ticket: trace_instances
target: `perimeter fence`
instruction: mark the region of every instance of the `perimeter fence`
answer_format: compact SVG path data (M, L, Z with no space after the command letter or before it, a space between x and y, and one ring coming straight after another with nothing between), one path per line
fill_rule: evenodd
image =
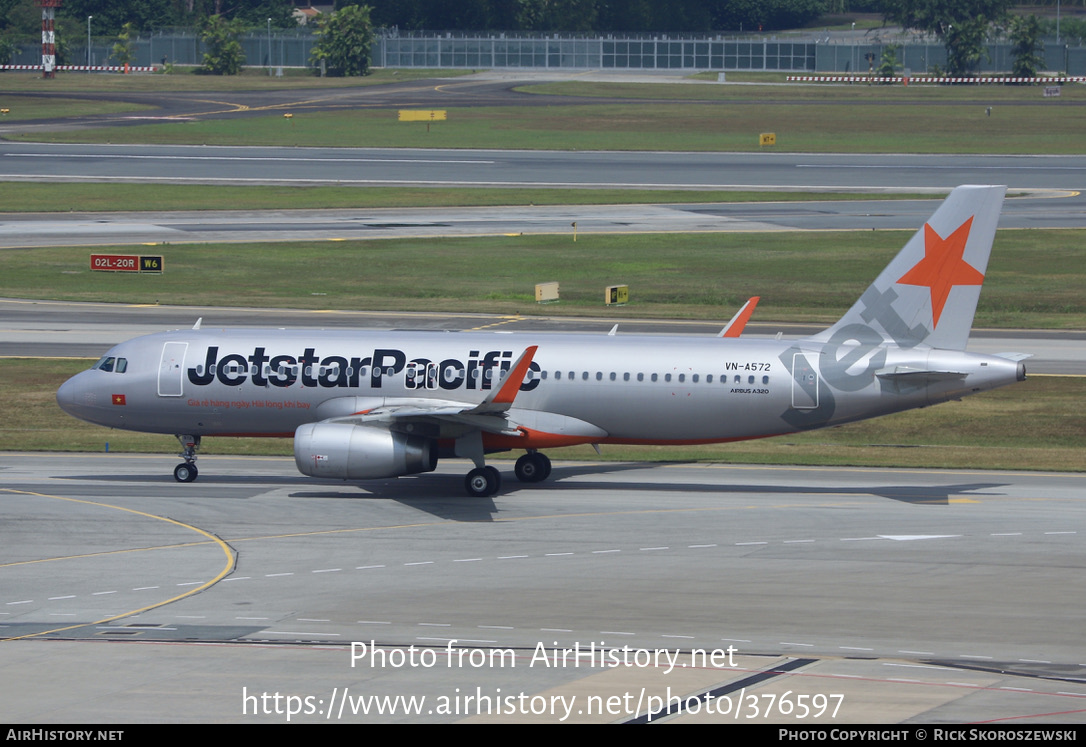
M863 74L877 70L886 49L894 48L899 72L928 73L947 69L947 55L943 44L907 37L900 41L885 38L869 39L863 36L758 36L608 35L592 36L416 32L405 34L385 31L376 38L372 52L372 66L393 68L579 70L752 71ZM267 68L271 74L281 69L311 67L311 53L317 39L311 30L267 30L241 36L246 68ZM172 30L137 36L131 43L134 54L133 66L202 65L205 49L196 32ZM113 49L115 38L91 38L90 44L73 40L61 45L61 64L99 66L117 64ZM1044 40L1043 69L1070 75L1086 75L1086 47ZM977 73L1010 72L1013 62L1011 43L991 42ZM26 39L9 62L24 65L40 64L40 41Z

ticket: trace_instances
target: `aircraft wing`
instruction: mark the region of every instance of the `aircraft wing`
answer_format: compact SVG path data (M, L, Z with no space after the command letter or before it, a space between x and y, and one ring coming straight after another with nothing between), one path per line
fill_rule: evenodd
M359 425L375 425L396 426L396 430L418 430L438 437L453 438L473 430L509 436L522 436L528 430L582 437L602 438L607 435L605 431L587 422L560 414L517 409L512 406L528 372L538 346L531 346L526 349L483 400L476 404L433 398L386 399L367 402L348 397L343 404L353 409L360 405L364 408L346 414L327 418L326 422Z

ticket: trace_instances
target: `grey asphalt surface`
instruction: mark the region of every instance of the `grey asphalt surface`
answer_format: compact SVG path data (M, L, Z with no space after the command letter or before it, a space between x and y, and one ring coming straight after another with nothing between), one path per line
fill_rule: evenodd
M551 482L524 488L511 479L498 497L474 500L458 496L464 465L452 460L430 475L354 485L305 479L283 458L204 458L198 483L174 484L171 459L155 456L0 454L5 520L0 526L0 635L10 639L0 644L0 720L44 722L287 722L285 699L275 713L274 693L313 707L291 721L453 721L476 715L480 700L440 714L438 698L505 694L543 712L491 714L487 720L556 721L563 715L557 696L573 698L572 722L629 721L640 697L725 692L759 670L777 672L747 693L821 696L840 706L835 723L966 721L1075 722L1086 720L1086 668L1081 641L1084 509L1078 475L950 471L557 463ZM375 695L426 697L420 715L356 715L357 698ZM592 666L589 658L553 660L553 651L593 646L629 656L630 666ZM631 652L666 650L679 653L673 668ZM589 696L620 698L611 712L589 712ZM739 722L797 723L776 710L760 720L747 710ZM716 666L688 658L695 649L722 652ZM734 716L701 713L680 720L736 721Z
M235 184L590 187L696 189L839 189L883 191L949 190L961 184L1007 184L1011 189L1079 190L1086 186L1086 156L881 155L869 154L711 153L587 151L527 151L119 145L20 143L0 141L0 179Z
M0 215L0 249L42 246L129 246L160 243L168 244L399 238L557 233L561 234L584 233L755 232L789 231L917 229L939 204L936 200L845 201L576 206L516 206L510 207L244 211L44 213ZM1052 191L1039 196L1021 196L1006 201L1000 229L1086 227L1086 196L1070 191Z

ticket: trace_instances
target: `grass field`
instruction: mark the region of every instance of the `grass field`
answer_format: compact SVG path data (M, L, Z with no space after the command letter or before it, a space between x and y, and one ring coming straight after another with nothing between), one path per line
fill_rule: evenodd
M7 113L0 114L0 123L67 117L137 112L150 110L154 107L125 102L88 100L75 98L63 98L24 96L1 93L0 98L0 108L8 109Z
M1086 413L1079 407L1086 393L1086 378L1038 377L1026 382L952 403L815 432L729 444L689 447L603 447L603 459L649 461L698 461L748 463L1086 471ZM88 367L91 361L48 359L0 359L0 406L7 415L0 425L0 450L51 451L104 451L108 442L110 451L176 454L178 446L172 437L117 431L77 421L60 411L55 402L55 391L66 378ZM292 454L290 439L254 439L206 438L201 454ZM598 459L589 446L550 451L552 458ZM163 471L172 467L164 455Z
M166 271L161 275L134 275L89 272L89 248L48 248L5 251L0 296L115 302L333 309L471 311L510 314L604 314L615 319L646 317L727 320L750 295L762 296L756 320L833 322L850 306L912 233L903 231L581 235L576 242L568 235L511 236L230 244L158 245L153 252L164 256ZM999 231L975 325L1009 328L1086 328L1086 231L1076 230ZM562 303L540 307L534 303L534 283L560 281ZM603 287L620 283L630 285L631 304L603 309ZM109 246L94 249L109 254Z
M60 142L152 143L227 145L296 145L338 147L408 147L602 150L759 151L759 133L774 132L778 139L774 150L792 152L1066 154L1081 152L1082 107L1086 102L1086 86L1066 86L1060 99L1042 99L1040 88L1000 86L872 86L639 84L571 82L523 87L534 93L595 98L599 103L572 105L447 108L449 119L428 129L420 123L400 123L394 110L313 111L301 101L286 120L279 109L273 115L54 132L38 132L31 128L8 135L13 139ZM111 79L90 82L120 92L122 84ZM245 79L260 87L277 85L258 77ZM611 103L614 99L643 99L645 103ZM36 117L28 100L26 117ZM392 73L384 70L382 80L392 79ZM378 82L367 77L358 84Z
M147 92L168 94L176 92L227 92L260 90L333 89L375 85L434 78L454 78L466 75L470 71L423 69L374 69L371 75L359 78L320 78L309 71L286 68L282 77L269 76L266 69L246 68L238 76L219 76L196 74L196 68L176 67L173 73L138 73L126 75L106 73L61 73L52 79L43 79L41 73L5 72L2 79L4 94L53 92L68 93L108 93Z
M422 123L398 123L395 111L367 110L320 112L297 111L290 120L280 114L239 119L196 121L57 132L20 132L9 135L10 139L57 142L126 143L340 147L395 147L595 150L759 151L759 133L774 132L778 140L774 150L790 152L1064 154L1081 153L1082 107L1005 107L986 117L984 106L948 104L939 106L802 104L756 105L691 103L686 105L604 104L581 106L448 109L448 119L427 129Z

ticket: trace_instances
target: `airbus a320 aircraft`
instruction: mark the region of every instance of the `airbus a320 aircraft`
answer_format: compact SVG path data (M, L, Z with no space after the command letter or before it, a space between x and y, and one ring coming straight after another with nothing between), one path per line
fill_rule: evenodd
M1006 188L997 186L957 187L837 324L812 337L789 341L690 337L522 333L453 333L199 328L148 335L115 346L89 370L70 378L56 393L60 406L73 416L104 426L176 435L184 449L173 476L182 483L196 479L196 450L203 436L293 436L296 467L309 476L351 481L430 472L444 455L468 458L475 464L464 480L469 496L488 496L500 490L500 473L484 463L486 453L524 449L514 472L523 483L547 479L551 461L539 450L578 444L689 444L733 441L821 428L946 401L1025 379L1024 354L980 355L965 351Z

